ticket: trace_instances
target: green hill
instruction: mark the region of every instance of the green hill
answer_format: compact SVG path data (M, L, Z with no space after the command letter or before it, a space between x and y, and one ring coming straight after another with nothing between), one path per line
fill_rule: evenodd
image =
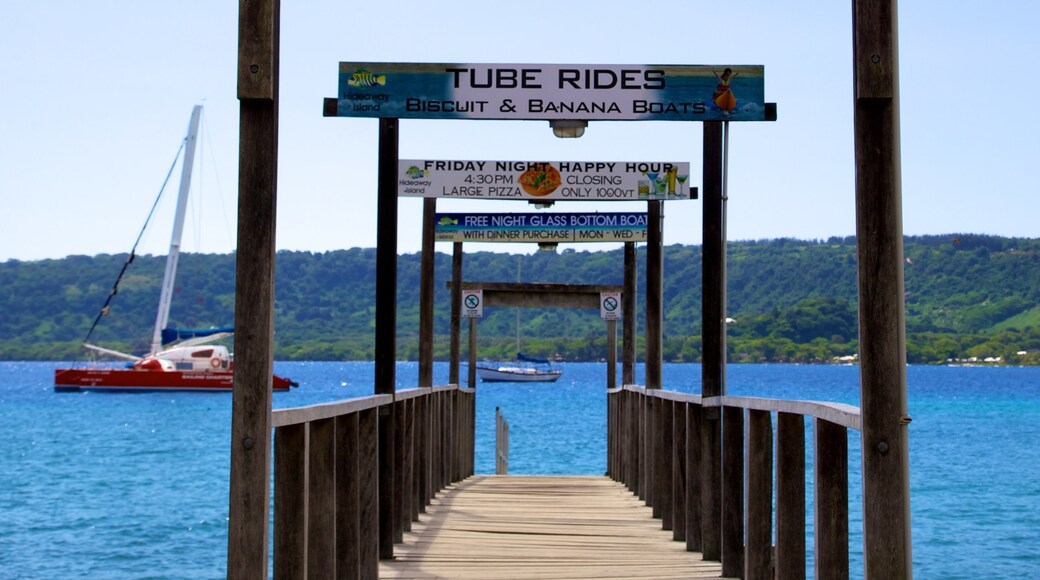
M953 359L998 357L1011 364L1040 364L1040 240L963 234L905 238L905 282L908 361L915 363L941 363ZM780 361L825 362L857 352L856 253L854 237L812 241L787 239L729 242L728 277L729 350L732 361L776 362ZM276 259L275 343L278 360L363 360L372 358L374 334L375 249L353 249L321 253L279 252ZM83 358L82 342L128 256L105 254L28 262L9 260L0 266L0 360L59 360ZM555 254L510 255L487 252L466 253L463 278L471 281L521 281L585 284L622 284L623 251L592 252L567 249ZM148 347L165 257L145 255L134 259L90 341L112 349L140 352ZM675 245L664 249L664 357L671 362L700 360L701 247ZM183 254L181 258L170 323L184 328L233 324L235 255ZM521 310L521 334L525 353L576 360L597 360L606 350L602 324L596 311ZM398 257L398 358L415 359L418 355L419 254ZM479 323L480 357L511 357L515 352L516 320L513 309L488 308ZM448 354L450 254L437 253L435 271L435 357L445 359ZM645 247L639 248L639 295L645 292ZM636 314L640 333L646 318L641 306Z

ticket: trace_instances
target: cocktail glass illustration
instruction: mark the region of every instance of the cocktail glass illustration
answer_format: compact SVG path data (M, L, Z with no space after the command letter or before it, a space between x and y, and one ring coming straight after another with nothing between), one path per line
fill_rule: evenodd
M637 192L640 198L647 198L650 193L651 181L647 180L638 180Z
M662 197L667 195L667 189L668 181L665 176L659 176L655 181L655 192L657 196L662 196Z
M648 177L650 189L649 193L652 195L656 195L656 185L658 178L658 172L647 172L644 174Z
M688 175L676 175L676 179L678 183L677 191L676 193L678 197L682 197L682 187L683 183L688 179Z

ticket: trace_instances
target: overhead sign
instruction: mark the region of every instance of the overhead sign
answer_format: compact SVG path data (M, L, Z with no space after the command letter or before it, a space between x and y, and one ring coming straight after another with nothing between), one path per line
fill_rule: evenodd
M622 311L621 306L621 292L600 292L601 319L606 320L620 320Z
M462 318L482 318L483 310L483 306L482 289L462 289Z
M340 62L335 116L446 119L546 119L692 121L765 121L764 67L760 65L631 65L547 64L471 64Z
M399 160L398 177L398 195L404 197L428 197L472 199L555 200L595 201L626 201L680 199L697 199L697 188L689 185L690 166L689 162L572 162L418 160Z
M647 213L437 213L435 225L435 241L468 242L530 242L553 243L576 242L642 242L647 240Z

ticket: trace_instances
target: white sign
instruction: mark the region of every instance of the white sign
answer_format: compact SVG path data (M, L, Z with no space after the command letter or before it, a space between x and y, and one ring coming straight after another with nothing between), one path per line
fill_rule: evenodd
M686 182L690 175L690 164L686 162L651 161L643 162L580 162L441 160L399 159L398 176L398 195L402 197L429 197L471 199L556 200L589 201L625 201L697 199L697 188Z
M462 289L462 318L482 318L483 310L483 305L482 290L478 289Z
M622 315L621 302L622 292L600 292L601 319L606 320L620 320Z

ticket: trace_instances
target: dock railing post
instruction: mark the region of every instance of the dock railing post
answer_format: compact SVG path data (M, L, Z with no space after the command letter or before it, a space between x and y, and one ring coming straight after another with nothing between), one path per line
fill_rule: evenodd
M853 0L853 57L854 61L856 198L862 433L864 559L866 577L898 580L912 578L906 362L903 235L902 230L897 4L896 0Z

